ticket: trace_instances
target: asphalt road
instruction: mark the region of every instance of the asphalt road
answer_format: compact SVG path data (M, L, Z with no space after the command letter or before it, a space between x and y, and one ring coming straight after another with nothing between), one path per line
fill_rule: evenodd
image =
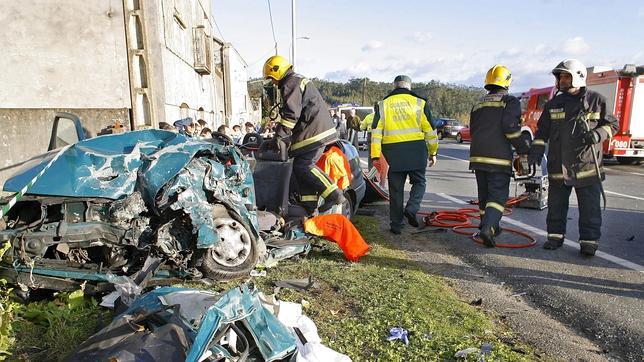
M514 208L512 215L504 217L502 225L525 231L537 238L537 246L524 249L485 248L474 243L465 236L450 234L445 246L457 257L502 281L516 293L520 293L525 301L601 347L607 358L638 361L644 360L644 165L625 166L607 160L605 167L608 175L604 187L607 198L607 206L603 214L602 236L598 255L589 258L579 255L576 198L571 195L567 241L563 248L551 252L542 248L545 238L545 221L547 210L538 210ZM440 147L438 164L427 171L427 191L421 208L426 211L467 207L467 200L476 199L476 185L474 175L468 169L469 144L459 144L451 140L443 140ZM514 235L505 232L498 241L511 243L524 241ZM515 186L513 182L510 195L514 195ZM518 188L518 195L524 191Z

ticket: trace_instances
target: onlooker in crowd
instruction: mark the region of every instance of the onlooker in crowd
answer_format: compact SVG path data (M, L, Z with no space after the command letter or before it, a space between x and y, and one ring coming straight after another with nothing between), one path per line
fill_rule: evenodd
M336 110L332 110L331 113L332 120L335 127L337 128L338 122L339 124L340 117L338 115Z
M217 128L217 132L221 133L222 134L230 136L231 132L229 127L226 125L221 125Z
M230 135L233 140L234 143L238 143L241 139L243 135L241 130L241 126L239 125L235 125L232 127L232 131Z
M257 131L255 126L250 122L246 122L245 125L245 130L244 128L245 134L252 133L256 133Z
M360 127L361 119L356 113L356 109L351 109L347 120L348 138L351 143L358 149L358 134L360 131Z
M174 122L174 126L178 129L179 133L183 134L187 136L192 137L194 133L195 129L195 124L192 118L188 117Z
M346 117L344 113L341 113L338 122L336 126L336 131L338 135L338 138L347 140L348 134L348 129Z
M212 132L210 128L206 127L204 127L201 132L200 135L202 138L212 138Z

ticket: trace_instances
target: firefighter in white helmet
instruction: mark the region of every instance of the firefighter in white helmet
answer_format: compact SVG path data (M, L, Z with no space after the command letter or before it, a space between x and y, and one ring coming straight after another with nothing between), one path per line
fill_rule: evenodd
M481 216L480 229L480 237L486 246L495 247L494 237L500 233L501 229L499 224L509 195L509 185L512 172L513 146L519 154L526 154L529 150L529 134L522 133L520 123L521 109L519 99L507 93L512 80L511 74L508 68L502 65L494 65L487 73L485 79L485 87L488 92L472 109L470 117L470 126L472 139L470 149L470 169L475 171L478 192L479 210Z
M587 71L584 65L576 59L568 59L561 62L552 70L558 92L545 106L538 123L535 139L531 147L529 158L530 164L540 164L544 153L546 143L548 143L547 167L549 180L547 226L547 239L544 249L554 250L562 246L565 239L569 199L573 186L577 195L579 212L579 231L580 253L586 256L593 256L598 247L602 219L601 215L600 198L603 191L601 183L606 177L602 168L602 150L601 143L615 134L618 130L618 121L607 107L605 97L586 88Z

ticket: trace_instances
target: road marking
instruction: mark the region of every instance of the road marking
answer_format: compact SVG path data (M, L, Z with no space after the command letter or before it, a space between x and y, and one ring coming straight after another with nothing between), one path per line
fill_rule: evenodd
M595 256L614 263L629 269L631 269L644 274L644 266L626 260L601 251L597 251ZM547 233L542 230L514 219L505 216L502 220L514 225L522 228L540 236L547 237ZM468 203L459 199L443 193L437 193L437 195L458 204L464 205ZM565 239L564 245L575 248L577 248L579 244L568 239Z
M605 190L604 192L608 194L610 194L624 197L639 200L644 201L644 198L628 195L615 192Z
M606 170L623 173L635 175L640 176L644 176L644 173L640 173L627 171L619 170L611 168L604 167L605 171Z
M442 154L437 155L440 157L445 157L447 158L456 160L464 162L469 163L469 160L465 160L460 158L455 157Z

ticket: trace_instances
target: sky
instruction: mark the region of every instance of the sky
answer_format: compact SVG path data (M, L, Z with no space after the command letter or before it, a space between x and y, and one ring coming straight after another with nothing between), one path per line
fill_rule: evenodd
M390 82L399 74L409 75L413 81L426 82L432 80L461 85L482 86L486 71L497 63L509 67L513 76L511 91L523 91L533 87L544 87L554 84L550 70L563 59L576 58L589 67L601 65L619 69L627 63L644 64L644 0L595 0L469 1L464 0L438 1L382 1L296 0L296 37L296 61L295 70L305 76L337 81L366 77L372 80ZM212 0L213 16L216 23L215 35L232 44L248 64L249 78L260 77L263 62L276 51L269 13L270 4L278 53L290 59L291 29L291 0Z

